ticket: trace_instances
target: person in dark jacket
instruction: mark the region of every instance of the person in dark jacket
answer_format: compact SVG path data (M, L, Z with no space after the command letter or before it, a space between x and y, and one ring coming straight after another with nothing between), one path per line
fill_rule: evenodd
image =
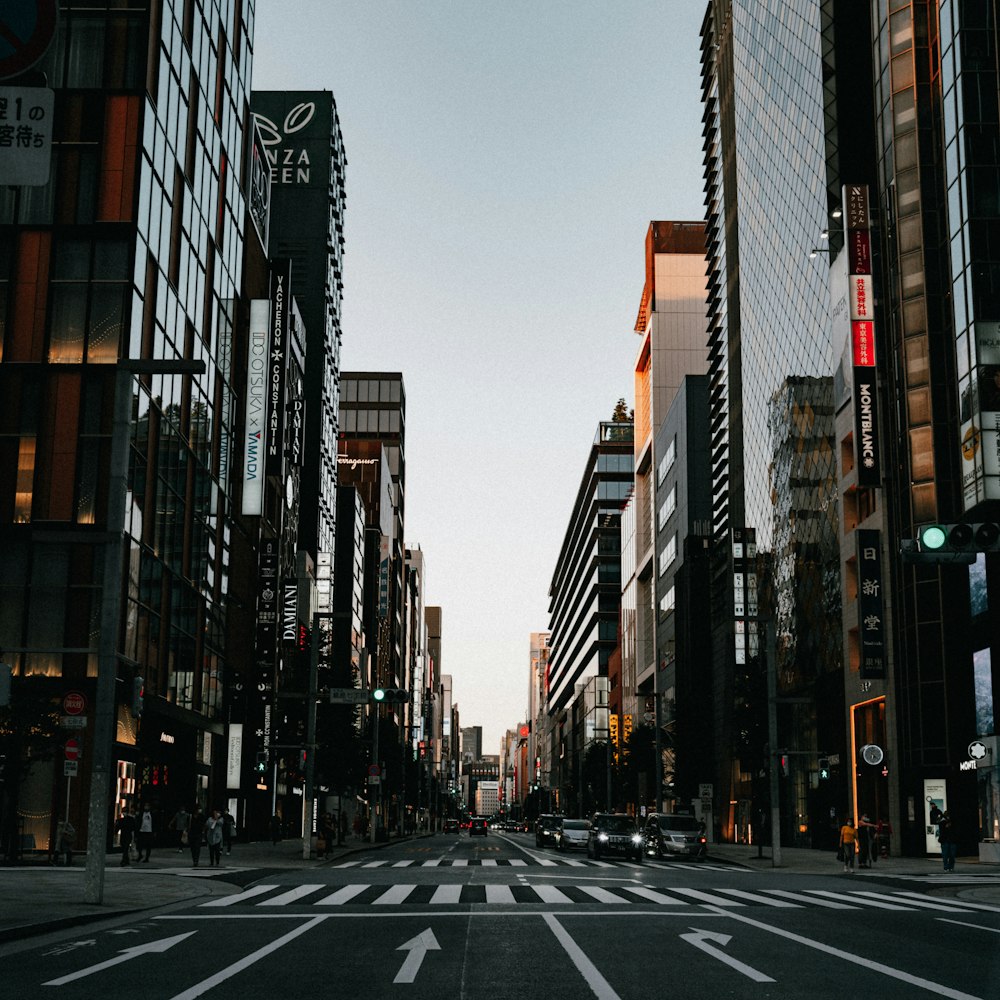
M939 825L939 839L942 851L943 869L946 873L954 871L957 849L957 836L950 813L947 809L942 815Z
M133 807L129 807L127 811L123 810L121 815L115 825L115 832L118 833L121 852L120 866L129 866L129 854L132 842L136 829L136 821Z
M198 867L203 840L205 835L206 817L199 804L195 806L188 825L188 841L194 867Z

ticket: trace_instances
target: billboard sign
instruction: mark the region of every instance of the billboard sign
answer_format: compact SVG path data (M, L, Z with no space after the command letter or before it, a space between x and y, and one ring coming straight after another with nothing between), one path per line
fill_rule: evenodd
M881 546L881 534L878 530L857 529L855 533L857 546L858 600L859 667L861 680L885 679L885 620L883 602Z
M263 512L266 434L269 301L256 299L251 301L247 367L247 387L245 407L244 454L244 473L242 514L252 516L261 516Z
M289 312L291 305L290 287L291 281L291 262L288 258L272 262L270 293L270 340L267 371L267 403L266 474L280 477L282 473L283 445L285 419L286 373L289 349Z
M853 359L853 393L855 424L855 449L858 486L878 488L881 484L881 467L878 425L878 406L873 279L871 273L870 218L867 185L844 185L842 197L848 264L849 311L851 326L851 343Z

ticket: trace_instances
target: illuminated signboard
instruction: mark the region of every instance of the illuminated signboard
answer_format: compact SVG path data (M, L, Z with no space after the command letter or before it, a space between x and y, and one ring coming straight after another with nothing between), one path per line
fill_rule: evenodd
M865 487L879 487L881 483L881 467L878 428L878 402L875 341L874 300L872 277L868 189L866 185L846 185L843 189L843 199L848 270L849 310L853 364L853 394L855 421L855 444L858 484Z

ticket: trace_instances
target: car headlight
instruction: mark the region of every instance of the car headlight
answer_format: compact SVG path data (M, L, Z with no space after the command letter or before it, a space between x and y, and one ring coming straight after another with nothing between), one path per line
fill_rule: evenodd
M642 841L642 837L638 834L634 834L632 837L632 842L635 844L640 844Z
M598 838L597 839L601 842L606 842L608 839L608 835L602 832L598 834Z

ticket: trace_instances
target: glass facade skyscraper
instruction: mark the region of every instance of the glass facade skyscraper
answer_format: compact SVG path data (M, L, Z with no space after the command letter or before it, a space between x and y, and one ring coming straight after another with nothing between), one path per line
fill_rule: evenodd
M822 587L839 594L836 536L830 532L831 513L812 517L819 505L802 499L802 493L827 489L833 470L831 446L804 434L793 469L780 458L788 445L771 421L775 409L785 410L791 393L798 413L830 409L831 344L826 268L809 255L828 226L820 8L808 0L711 0L702 29L702 64L706 125L704 149L709 269L709 347L712 448L713 529L717 558L713 581L713 670L717 672L716 731L721 746L733 749L715 777L716 810L724 837L746 837L765 793L751 777L760 772L766 739L760 730L764 638L768 622L780 623L775 650L777 671L803 700L779 722L800 751L816 750L816 674L832 664L801 662L808 648L836 649L841 639L837 614L819 622L779 603L782 575L793 585L811 551L833 566ZM811 825L827 819L802 814L797 804L787 839L808 837ZM792 779L796 789L809 778L804 771ZM836 509L836 496L827 495L827 506Z

